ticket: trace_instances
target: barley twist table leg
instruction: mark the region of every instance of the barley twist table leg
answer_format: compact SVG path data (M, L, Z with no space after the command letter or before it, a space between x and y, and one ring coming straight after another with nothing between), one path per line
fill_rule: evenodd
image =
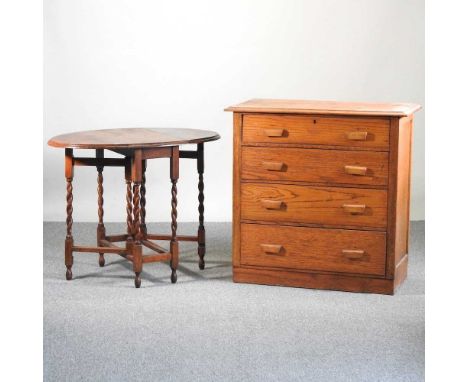
M179 261L179 251L177 237L177 182L179 175L179 147L173 147L170 162L170 176L172 185L171 192L171 240L170 245L171 259L170 264L172 272L171 273L171 282L176 284L177 278L177 273L176 273Z
M135 287L139 288L141 284L141 279L140 275L142 266L141 255L142 257L141 234L141 230L140 223L141 225L140 214L140 183L135 182L133 186L133 216L134 220L133 225L134 238L133 249L133 266L135 274Z
M141 221L140 228L142 233L142 237L146 239L147 234L146 221L146 160L144 160L142 166L142 179L140 192L141 196L140 203L141 211L140 213L141 217Z
M103 221L104 211L103 207L104 203L103 192L104 194L103 183L103 172L104 166L96 166L98 173L97 181L98 183L97 191L98 193L98 216L99 220L97 228L97 245L100 246L100 241L105 239L105 227ZM99 253L99 266L102 267L105 265L104 253ZM96 149L96 158L104 158L104 149Z
M142 254L142 246L141 241L142 237L141 224L141 207L140 190L142 178L142 150L135 150L134 156L132 159L132 169L133 191L133 231L134 241L132 245L133 265L133 269L135 273L135 287L140 289L141 283L141 279L140 275L142 270L143 263Z
M133 222L132 207L132 198L133 198L131 181L126 181L127 189L126 195L126 199L127 205L126 203L127 223L127 233L130 237L131 236L133 232L133 228L132 226Z
M140 212L141 214L140 203L140 183L136 182L134 182L133 187L133 219L134 217L133 226L133 230L135 238L135 241L139 241L140 238L141 240L141 232L140 227L141 221L141 217Z
M199 214L198 242L199 268L202 271L205 267L205 263L204 258L206 250L205 241L204 213L204 182L203 178L204 168L204 147L203 143L197 144L197 170L199 175L198 188L199 192L198 197L199 204L198 208Z
M126 213L127 235L126 246L127 254L132 254L133 234L133 218L132 197L133 199L132 190L131 165L131 158L126 156L125 161L125 172L126 194Z
M73 220L72 216L73 210L73 187L72 183L73 179L73 150L66 148L65 151L65 175L67 183L66 191L66 199L67 203L66 212L67 215L66 220L66 228L65 251L66 278L68 280L72 279L73 251L73 241L72 230Z

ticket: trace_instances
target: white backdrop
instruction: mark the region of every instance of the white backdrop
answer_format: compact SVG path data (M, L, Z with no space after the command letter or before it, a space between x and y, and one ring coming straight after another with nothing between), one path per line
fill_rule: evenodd
M223 112L223 107L252 98L293 98L359 101L415 102L424 105L424 0L244 0L240 1L214 0L181 1L171 0L44 0L45 33L44 104L45 110L44 149L44 220L63 220L65 216L65 186L62 150L47 147L46 141L55 134L87 129L130 127L182 127L215 130L222 136L222 140L206 144L205 215L207 221L231 221L232 143L232 114ZM168 160L152 160L147 175L147 221L170 221L170 188ZM415 117L411 214L413 220L424 220L424 108ZM79 167L75 171L74 194L74 221L96 221L96 169ZM197 178L195 160L184 160L181 164L181 178L179 182L179 221L197 221ZM125 191L122 168L105 168L105 221L125 221Z

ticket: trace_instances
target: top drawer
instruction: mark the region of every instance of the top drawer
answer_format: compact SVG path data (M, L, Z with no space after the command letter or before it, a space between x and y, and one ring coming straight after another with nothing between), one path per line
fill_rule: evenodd
M243 114L242 135L243 143L276 143L307 144L366 148L388 151L389 147L389 120L376 118L333 117L301 115L250 114Z

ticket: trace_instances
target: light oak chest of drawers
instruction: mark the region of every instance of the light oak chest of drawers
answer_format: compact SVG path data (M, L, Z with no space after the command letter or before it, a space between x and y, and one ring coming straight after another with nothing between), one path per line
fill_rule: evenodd
M225 109L234 113L233 232L233 281L238 282L363 292L392 294L406 277L408 261L409 206L413 115L421 106L412 104L380 104L315 101L254 99Z

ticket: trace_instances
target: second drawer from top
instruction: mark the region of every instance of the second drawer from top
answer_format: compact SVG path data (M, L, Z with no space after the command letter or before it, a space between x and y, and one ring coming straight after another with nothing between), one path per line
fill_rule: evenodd
M248 147L244 146L242 150L242 179L249 180L294 181L317 183L329 183L359 185L386 186L388 182L388 152L354 151L312 149L256 147Z

